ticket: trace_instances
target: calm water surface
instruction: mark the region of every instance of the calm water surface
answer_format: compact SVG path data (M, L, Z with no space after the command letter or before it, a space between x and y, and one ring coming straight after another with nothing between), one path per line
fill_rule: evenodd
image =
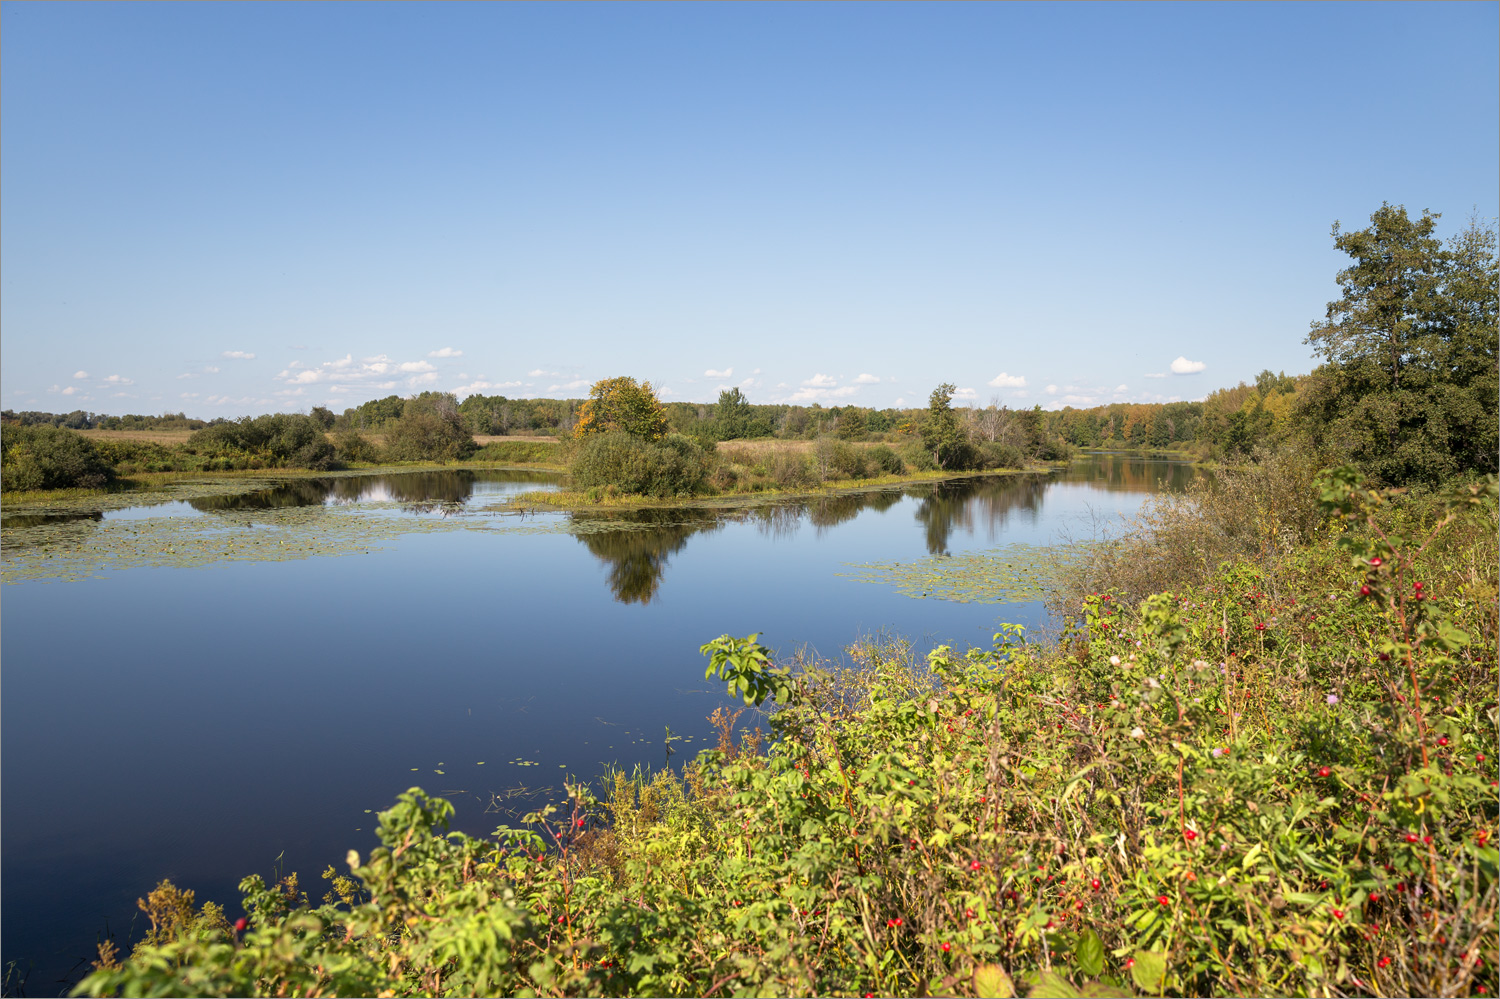
M1097 524L1135 512L1150 492L1183 487L1193 472L1184 464L1098 454L1052 476L984 478L731 513L675 510L636 513L612 522L555 513L523 519L484 510L512 493L550 487L538 473L474 472L402 473L298 481L250 496L198 499L114 512L68 525L71 531L103 530L112 519L249 518L289 510L403 519L414 529L349 556L107 570L81 581L25 581L3 588L0 761L3 960L30 966L29 995L59 994L102 934L139 936L134 901L166 877L239 915L236 883L246 873L296 870L315 898L325 890L317 875L351 848L370 850L374 812L414 784L453 800L459 827L479 835L517 819L517 787L545 796L568 774L593 778L609 765L662 764L665 727L684 737L687 756L708 742L707 715L724 700L722 686L705 684L698 645L718 635L754 633L784 654L807 646L832 659L860 635L883 630L909 637L921 651L936 644L987 645L999 621L1044 624L1041 605L915 601L886 586L846 578L852 564L1090 537ZM9 518L5 544L15 546L30 521ZM447 518L475 529L415 531Z

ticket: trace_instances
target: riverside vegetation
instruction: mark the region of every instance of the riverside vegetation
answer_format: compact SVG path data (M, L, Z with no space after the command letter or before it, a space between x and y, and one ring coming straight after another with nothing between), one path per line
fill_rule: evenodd
M1068 624L1057 642L1037 647L1005 627L990 650L939 650L916 662L903 642L871 639L849 648L847 663L773 662L755 637L708 642L709 673L768 716L770 734L732 735L738 713L716 712L720 743L678 770L616 775L483 840L445 829L452 807L414 787L380 817L380 848L324 872L327 893L315 904L295 876L245 879L242 919L163 882L142 904L153 928L126 958L107 945L79 992L101 995L360 994L834 995L1493 994L1497 983L1496 718L1496 489L1493 477L1418 496L1373 488L1344 467L1303 482L1313 514L1290 513L1264 477L1230 475L1189 502L1159 507L1154 529L1117 544L1117 555L1057 594ZM1230 540L1256 556L1203 569L1180 539L1224 537L1250 508L1262 529ZM1153 577L1112 575L1135 560L1154 567ZM1178 585L1132 600L1131 591L1176 577Z

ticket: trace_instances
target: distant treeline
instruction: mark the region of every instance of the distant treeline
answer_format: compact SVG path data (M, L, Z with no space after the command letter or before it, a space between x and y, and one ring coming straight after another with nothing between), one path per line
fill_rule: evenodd
M49 426L80 430L89 429L112 430L199 430L213 423L228 422L222 419L207 421L189 418L183 413L168 413L158 416L132 414L114 416L78 410L65 414L30 411L16 413L8 409L0 412L0 422L25 426Z

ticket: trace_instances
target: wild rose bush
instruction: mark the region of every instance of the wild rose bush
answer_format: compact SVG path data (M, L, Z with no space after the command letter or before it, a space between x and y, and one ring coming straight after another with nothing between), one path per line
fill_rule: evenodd
M751 640L720 639L719 675L738 690L780 690L768 747L730 737L734 716L719 712L720 744L677 772L615 777L599 796L574 786L568 805L533 815L533 826L484 840L445 831L450 806L414 789L380 819L381 849L350 862L321 906L255 877L245 881L246 929L189 914L122 962L107 954L80 990L93 994L1095 995L1493 995L1497 986L1495 511L1493 482L1416 515L1346 475L1319 485L1328 518L1311 543L1280 560L1272 587L1261 567L1223 566L1202 585L1124 606L1107 592L1086 597L1058 644L1035 648L1007 627L990 650L938 651L917 662L903 642L871 641L851 647L845 668L806 662L774 675Z

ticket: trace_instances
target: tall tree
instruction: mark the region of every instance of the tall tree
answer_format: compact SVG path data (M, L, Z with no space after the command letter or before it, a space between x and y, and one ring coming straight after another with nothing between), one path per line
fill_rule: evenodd
M944 383L931 392L927 415L920 428L920 432L924 445L931 453L936 464L942 469L962 469L972 466L973 449L951 406L951 398L956 389L952 383Z
M1336 276L1343 293L1338 300L1328 303L1325 321L1314 322L1306 340L1333 363L1345 367L1373 365L1383 373L1391 389L1400 389L1404 369L1430 350L1430 340L1441 318L1441 285L1450 258L1434 233L1439 215L1425 210L1418 221L1408 218L1405 208L1384 203L1371 217L1370 228L1344 232L1336 221L1331 232L1335 247L1353 258L1354 263Z
M588 399L582 403L573 435L579 439L613 430L622 430L644 440L653 441L661 440L669 430L667 416L649 381L638 383L634 378L622 376L600 380L593 385Z
M714 413L714 428L717 437L722 440L738 439L747 436L751 413L749 401L738 387L732 387L720 392Z
M1497 461L1496 264L1494 229L1475 222L1445 248L1433 233L1438 216L1425 210L1420 220L1409 219L1403 207L1385 204L1372 215L1370 228L1346 233L1334 225L1334 243L1354 260L1337 278L1344 294L1328 307L1325 321L1314 323L1308 339L1330 363L1319 369L1299 410L1298 422L1308 438L1328 451L1349 457L1387 483L1436 482L1458 473L1495 471Z

